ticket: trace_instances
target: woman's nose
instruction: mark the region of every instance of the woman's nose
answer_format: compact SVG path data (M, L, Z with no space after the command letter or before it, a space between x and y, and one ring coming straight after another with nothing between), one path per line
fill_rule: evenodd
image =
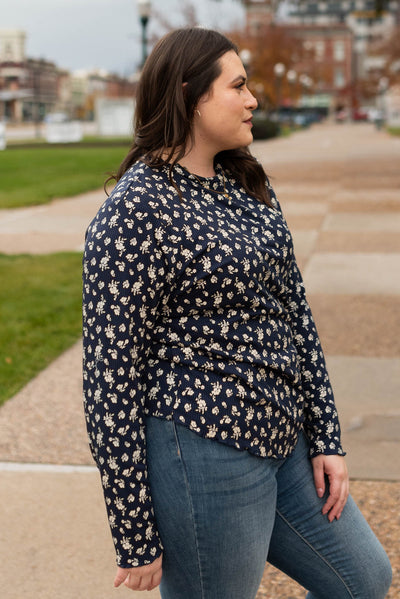
M250 91L249 89L248 91L248 97L246 101L246 107L251 110L255 110L256 109L258 105L258 101L257 100Z

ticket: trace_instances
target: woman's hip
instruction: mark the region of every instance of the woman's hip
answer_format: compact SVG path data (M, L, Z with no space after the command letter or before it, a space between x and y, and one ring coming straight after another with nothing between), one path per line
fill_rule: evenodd
M179 598L207 599L217 596L222 599L252 599L256 594L264 569L275 518L277 461L260 458L213 440L205 439L186 428L173 422L151 417L147 418L147 436L149 477L158 529L165 549L163 582L161 587L163 599Z

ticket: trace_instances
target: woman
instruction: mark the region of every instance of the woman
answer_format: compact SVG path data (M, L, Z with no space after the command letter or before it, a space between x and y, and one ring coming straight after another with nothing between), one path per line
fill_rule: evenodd
M118 565L115 586L125 583L130 589L149 590L160 584L162 599L254 599L267 560L297 580L309 591L308 598L384 598L392 576L386 555L348 494L348 477L340 440L340 428L322 351L293 254L292 238L264 171L246 148L252 142L251 117L257 103L247 87L246 74L234 44L217 32L195 28L174 31L159 42L145 64L138 90L134 144L118 172L116 186L88 229L84 260L84 377L86 417L92 452L100 470Z

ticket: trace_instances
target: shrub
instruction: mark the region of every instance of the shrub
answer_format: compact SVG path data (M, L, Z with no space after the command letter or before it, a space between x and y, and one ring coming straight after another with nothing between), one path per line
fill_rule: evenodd
M260 112L253 115L253 127L252 131L254 139L267 139L275 137L280 134L280 128L279 123L271 121L265 113Z

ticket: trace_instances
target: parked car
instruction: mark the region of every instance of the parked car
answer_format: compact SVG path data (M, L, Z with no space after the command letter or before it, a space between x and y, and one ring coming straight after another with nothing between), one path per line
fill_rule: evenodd
M284 125L299 127L306 127L314 123L319 122L326 116L320 111L308 108L305 109L293 107L294 108L287 108L281 109L270 114L271 121Z
M363 108L356 108L358 109L354 109L352 115L352 119L355 121L367 121L369 117L369 115L367 109Z
M56 112L52 113L48 113L43 120L47 123L63 123L68 121L69 120L68 115L62 112Z

